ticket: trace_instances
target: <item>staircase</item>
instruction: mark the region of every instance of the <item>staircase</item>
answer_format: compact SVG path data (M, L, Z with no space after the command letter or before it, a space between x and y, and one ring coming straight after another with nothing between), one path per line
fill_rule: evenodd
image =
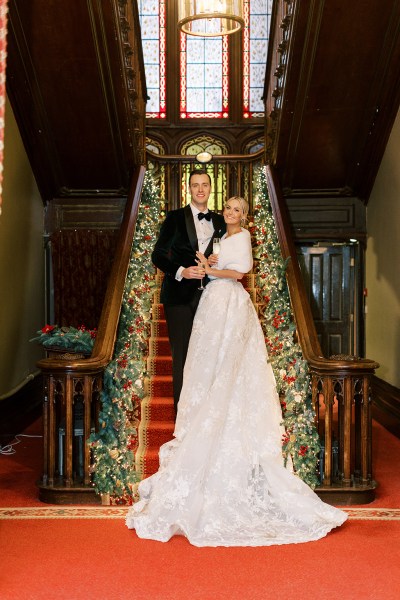
M159 466L159 460L158 455L160 446L173 438L175 415L173 401L172 374L172 361L163 306L160 302L160 288L163 275L160 271L157 275L157 288L154 295L154 301L152 309L151 334L149 341L149 353L147 365L149 375L146 384L146 393L141 405L141 419L138 434L138 446L135 456L135 469L141 480L156 472ZM242 279L242 283L250 295L254 304L256 303L256 290L254 286L255 275L248 274Z

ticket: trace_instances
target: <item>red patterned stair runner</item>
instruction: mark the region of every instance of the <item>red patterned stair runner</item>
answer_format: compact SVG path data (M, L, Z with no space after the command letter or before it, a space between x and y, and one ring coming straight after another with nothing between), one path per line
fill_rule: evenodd
M138 433L138 447L135 457L135 467L138 474L141 478L145 478L157 471L159 464L158 453L161 445L173 438L174 422L173 393L172 382L172 361L163 306L159 301L160 287L158 287L154 295L154 301L152 309L151 336L149 340L148 370L149 376L146 382L146 394L141 406L141 420ZM243 278L242 283L250 294L252 299L256 306L256 291L254 283L255 275L248 275ZM163 274L157 274L157 282L160 286Z

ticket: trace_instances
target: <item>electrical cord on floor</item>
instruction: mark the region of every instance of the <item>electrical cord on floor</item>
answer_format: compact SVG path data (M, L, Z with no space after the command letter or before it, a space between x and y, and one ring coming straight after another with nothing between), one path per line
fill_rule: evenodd
M15 442L14 441L4 446L0 446L0 455L5 455L7 456L12 455L16 453L14 446L18 445L23 440L19 439L23 437L32 438L44 438L42 437L44 436L40 435L19 434L14 436Z

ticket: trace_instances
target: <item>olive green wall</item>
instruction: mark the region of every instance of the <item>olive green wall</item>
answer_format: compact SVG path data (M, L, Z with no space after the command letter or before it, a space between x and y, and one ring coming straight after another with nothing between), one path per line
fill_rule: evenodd
M367 216L368 245L366 259L366 284L368 289L366 327L366 356L380 363L380 367L377 371L377 376L394 386L400 387L400 113L394 125L376 180L368 205Z
M6 103L3 184L2 203L2 212L0 216L0 288L1 292L0 311L0 400L17 389L37 371L36 362L42 355L41 349L28 341L43 324L44 316L44 264L43 241L43 206L22 142L10 104Z

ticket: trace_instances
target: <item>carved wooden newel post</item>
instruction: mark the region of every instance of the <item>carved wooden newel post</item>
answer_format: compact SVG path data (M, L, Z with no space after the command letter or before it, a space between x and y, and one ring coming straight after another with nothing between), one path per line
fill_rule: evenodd
M376 484L373 479L372 468L372 438L370 380L376 364L347 356L331 357L327 364L331 368L324 370L311 366L313 404L315 408L318 430L323 448L321 454L321 484L317 491L324 499L334 502L340 496L340 503L369 502L373 500Z
M44 372L43 418L44 432L44 455L42 480L39 484L39 497L42 501L61 503L98 502L91 484L90 471L90 449L88 441L97 421L102 383L102 369L97 373L75 373L66 367L63 372Z

